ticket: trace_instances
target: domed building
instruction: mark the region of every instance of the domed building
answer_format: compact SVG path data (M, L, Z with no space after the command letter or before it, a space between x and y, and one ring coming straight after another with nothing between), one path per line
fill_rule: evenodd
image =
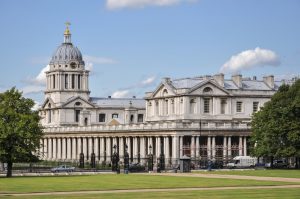
M46 73L47 78L45 94L45 100L40 111L42 125L45 127L41 151L45 160L64 161L78 161L80 157L84 157L85 161L90 161L93 156L97 162L111 164L111 156L114 151L119 153L120 160L123 161L125 151L128 151L131 162L138 162L144 165L148 154L153 154L155 161L162 156L167 167L177 167L180 157L189 156L197 167L201 167L207 160L220 161L224 164L236 156L246 156L248 152L248 141L251 130L250 124L252 114L257 111L268 101L282 83L275 81L273 76L268 76L260 80L249 78L244 78L240 75L235 75L230 79L224 79L224 74L217 74L213 76L201 76L190 78L174 79L164 78L154 91L146 93L145 99L129 98L104 98L90 97L89 84L89 71L85 69L85 64L80 50L72 44L70 31L68 25L64 33L64 41L55 51L49 64L51 69Z

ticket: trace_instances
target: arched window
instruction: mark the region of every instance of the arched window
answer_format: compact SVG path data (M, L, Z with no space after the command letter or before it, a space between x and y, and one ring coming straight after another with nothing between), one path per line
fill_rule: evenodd
M210 87L206 87L203 89L203 93L212 93L213 91Z
M51 123L51 104L48 104L48 109L49 107L48 114L48 123Z
M53 75L53 89L55 89L55 84L56 78L55 80L55 75Z
M72 74L72 89L76 88L75 87L75 76L76 75Z
M168 94L168 93L167 89L164 89L163 92L163 96L167 96Z
M68 74L65 74L65 89L68 89Z
M174 114L175 112L175 106L174 99L172 99L171 102L171 114Z
M168 115L169 114L169 110L167 109L169 109L168 104L168 100L166 100L168 99L164 100L164 111L165 115Z
M159 115L159 101L156 101L155 104L155 115Z

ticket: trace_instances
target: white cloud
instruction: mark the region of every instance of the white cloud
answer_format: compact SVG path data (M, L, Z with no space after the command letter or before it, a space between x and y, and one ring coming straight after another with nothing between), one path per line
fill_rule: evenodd
M46 73L44 73L48 71L50 66L48 65L42 69L39 74L35 77L34 82L41 85L45 85L46 83Z
M28 85L21 89L25 95L28 94L39 93L44 91L45 90L45 86L39 85Z
M266 49L262 49L258 47L253 50L247 50L233 56L221 67L220 72L225 73L237 73L245 69L250 69L254 67L271 66L277 66L280 64L280 60L277 54L274 52L270 50Z
M131 95L130 94L130 90L117 90L119 91L115 91L112 95L111 97L114 98L121 98L130 97Z
M149 77L141 82L141 85L147 86L145 85L151 85L153 83L155 83L153 82L157 79L156 78L155 76L150 76L152 77Z
M185 2L195 2L198 0L106 0L106 7L111 10L126 8L143 8L147 6L169 6L174 5Z
M37 110L41 107L40 106L38 102L36 101L33 102L35 103L34 106L33 105L32 110L36 111Z

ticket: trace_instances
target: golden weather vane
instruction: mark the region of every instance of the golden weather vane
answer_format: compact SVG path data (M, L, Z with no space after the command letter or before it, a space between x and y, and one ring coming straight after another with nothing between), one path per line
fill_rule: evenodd
M69 26L72 24L69 22L65 22L66 27L65 34L70 34Z

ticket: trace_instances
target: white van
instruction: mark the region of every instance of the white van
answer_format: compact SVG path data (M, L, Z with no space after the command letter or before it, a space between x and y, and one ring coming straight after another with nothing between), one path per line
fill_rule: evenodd
M227 167L232 168L251 167L254 167L255 166L257 162L257 158L256 157L244 156L237 156L233 158L233 161L227 164Z

